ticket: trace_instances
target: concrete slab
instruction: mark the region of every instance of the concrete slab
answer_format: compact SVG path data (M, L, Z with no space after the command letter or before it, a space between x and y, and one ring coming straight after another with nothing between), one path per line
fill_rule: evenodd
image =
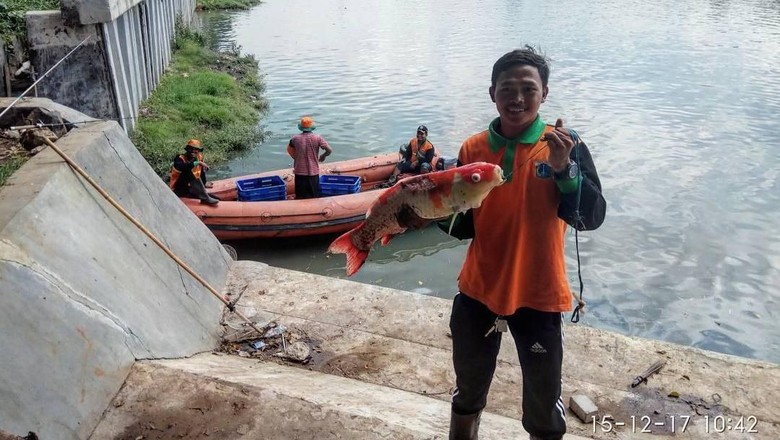
M587 395L601 408L600 416L610 415L625 426L595 426L583 424L569 413L569 432L600 438L644 438L641 429L649 421L648 429L656 435L675 435L680 438L718 438L713 421L726 422L730 418L734 427L742 417L742 430L755 423L758 433L750 433L750 438L780 439L780 369L777 365L720 354L662 342L632 338L583 326L566 324L566 350L563 381L565 402L574 393ZM322 371L423 394L446 400L453 383L448 325L450 301L436 298L244 262L238 262L233 266L227 288L234 296L243 293L239 309L260 321L271 320L290 326L320 343L321 354L309 367ZM488 404L488 411L519 419L520 373L513 341L505 337ZM660 357L668 362L662 370L636 389L629 386L634 377ZM742 438L749 434L723 428L722 438ZM680 425L687 422L684 433ZM675 391L680 397L669 397Z
M62 14L69 26L84 25L102 23L113 21L141 2L141 0L61 0L61 7Z
M188 359L139 362L128 379L128 384L117 397L115 404L93 435L92 440L127 438L161 439L182 436L189 439L214 438L226 439L251 438L306 439L446 439L449 420L449 405L445 402L394 389L306 370L236 357L205 354ZM519 421L487 413L483 415L481 438L490 439L521 438L527 437Z

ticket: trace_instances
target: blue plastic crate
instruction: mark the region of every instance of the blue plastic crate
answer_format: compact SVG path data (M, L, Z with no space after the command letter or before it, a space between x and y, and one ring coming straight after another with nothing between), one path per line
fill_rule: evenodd
M359 176L343 175L320 175L319 179L321 196L327 196L348 194L360 192L361 186L361 179Z
M236 184L238 191L238 201L261 201L286 200L286 185L280 176L267 176L257 178L237 180Z

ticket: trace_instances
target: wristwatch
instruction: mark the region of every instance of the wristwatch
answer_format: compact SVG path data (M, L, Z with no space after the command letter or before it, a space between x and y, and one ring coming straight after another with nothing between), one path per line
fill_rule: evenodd
M564 170L560 172L556 172L553 174L554 180L572 180L576 178L579 174L579 167L575 162L570 162Z

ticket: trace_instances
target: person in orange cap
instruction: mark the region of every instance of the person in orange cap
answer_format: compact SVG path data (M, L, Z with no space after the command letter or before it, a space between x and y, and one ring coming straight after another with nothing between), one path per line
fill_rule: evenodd
M293 159L293 164L295 179L295 199L316 198L320 196L319 173L319 162L323 162L333 151L323 137L312 132L317 128L313 118L305 116L298 122L298 129L302 132L291 137L287 147L287 152ZM317 157L321 148L324 152Z
M206 171L210 168L203 160L203 148L200 141L196 139L190 139L185 146L185 154L179 155L174 158L169 184L174 193L180 197L192 197L200 199L202 203L213 205L217 204L219 200L213 196L209 195L206 188L212 186L207 182Z

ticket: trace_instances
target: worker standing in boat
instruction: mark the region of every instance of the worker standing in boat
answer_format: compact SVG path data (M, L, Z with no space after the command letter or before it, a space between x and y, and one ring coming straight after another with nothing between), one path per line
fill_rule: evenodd
M319 173L319 162L323 162L333 151L323 137L312 132L317 128L313 118L307 116L302 118L298 124L298 128L301 132L290 139L287 148L288 153L294 160L295 190L295 199L301 199L316 198L320 196ZM323 154L319 154L320 149L324 150Z
M200 199L202 203L216 205L220 200L208 194L207 189L210 185L207 181L206 172L209 168L207 164L203 161L203 148L200 141L196 139L190 139L185 147L185 154L179 155L174 158L169 183L170 188L180 197L194 197Z
M434 169L436 154L434 146L427 138L428 134L428 128L424 125L420 125L417 129L416 136L410 140L408 144L403 146L400 150L401 158L388 181L391 185L395 184L398 174L405 173L424 174L430 172Z

